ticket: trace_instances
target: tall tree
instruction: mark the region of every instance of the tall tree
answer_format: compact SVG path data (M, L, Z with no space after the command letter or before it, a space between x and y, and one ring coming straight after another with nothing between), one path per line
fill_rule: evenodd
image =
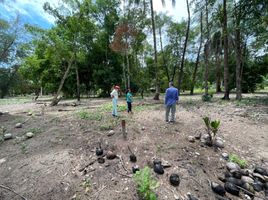
M227 14L227 0L223 0L223 31L224 49L224 86L225 90L223 99L226 100L230 100L229 95L229 75L228 58L228 38L227 21L228 21Z
M187 23L187 27L186 32L184 45L181 61L180 70L179 70L178 87L180 90L181 86L181 85L183 77L183 72L184 64L185 56L187 45L188 40L189 36L190 26L191 20L190 11L189 4L188 0L186 0L187 8L188 18Z

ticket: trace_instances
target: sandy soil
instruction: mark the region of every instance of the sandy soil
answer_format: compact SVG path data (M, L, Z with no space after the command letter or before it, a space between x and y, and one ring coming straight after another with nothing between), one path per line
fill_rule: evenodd
M42 101L15 105L0 105L0 111L9 111L9 114L0 115L0 126L5 128L5 133L13 133L13 139L0 142L0 184L8 187L29 200L56 200L77 199L81 200L92 199L109 200L113 199L132 200L139 199L131 170L133 165L129 160L128 145L138 158L137 165L141 168L151 164L153 159L159 159L167 162L172 166L165 169L164 175L158 175L152 173L160 184L156 190L159 200L166 199L171 200L178 196L182 198L189 192L201 200L217 199L208 184L208 180L219 182L216 177L225 171L226 161L221 158L222 152L234 153L248 161L250 167L257 165L268 167L268 94L263 94L244 96L249 99L243 103L221 101L217 94L210 103L203 103L199 95L193 96L182 96L177 109L175 124L166 124L164 120L164 107L162 101L156 102L148 98L144 100L136 100L133 106L134 114L128 114L122 111L119 118L112 118L110 111L100 109L110 104L110 99L83 99L79 106L73 106L72 101L65 101L54 107L45 106ZM193 143L188 142L188 135L194 135L198 132L205 133L205 127L202 120L202 116L209 116L213 119L221 119L221 126L218 136L225 140L225 148L216 151L212 148L201 145L199 140ZM99 164L96 160L95 151L100 141L105 152L112 150L120 157L113 160L105 160L105 164ZM0 200L12 200L21 199L18 195L0 187ZM178 173L181 178L181 185L175 188L169 184L168 178L171 173ZM126 141L121 132L121 119L126 119L127 133ZM25 132L34 132L34 138L25 139ZM91 115L84 120L78 115L82 112L86 112ZM22 128L14 128L15 123L23 123ZM243 199L243 197L239 198L228 195L229 199ZM113 129L115 133L108 137L108 132ZM119 105L125 104L122 98ZM264 196L261 192L258 196ZM33 113L30 117L29 112Z

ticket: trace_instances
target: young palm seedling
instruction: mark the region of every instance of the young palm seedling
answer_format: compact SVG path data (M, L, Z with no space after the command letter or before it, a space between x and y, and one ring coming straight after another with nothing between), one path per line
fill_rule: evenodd
M208 140L207 145L212 146L215 139L217 133L219 129L220 124L220 120L217 120L211 121L209 117L204 117L203 120L207 128L207 132L209 136Z

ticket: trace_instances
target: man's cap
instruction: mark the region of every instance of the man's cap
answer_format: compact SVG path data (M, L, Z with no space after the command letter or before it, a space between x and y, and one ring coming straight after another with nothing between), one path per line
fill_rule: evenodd
M118 89L119 89L121 88L117 85L113 88Z

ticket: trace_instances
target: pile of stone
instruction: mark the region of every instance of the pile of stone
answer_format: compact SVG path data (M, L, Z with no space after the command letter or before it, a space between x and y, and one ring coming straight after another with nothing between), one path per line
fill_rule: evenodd
M227 169L223 176L219 176L218 179L224 183L224 187L221 185L217 183L211 183L212 190L216 193L222 196L224 196L226 191L227 192L236 196L240 196L244 199L253 199L254 197L258 197L265 196L265 198L268 198L268 170L263 167L256 166L255 168L251 169L241 169L238 164L237 164L233 162L228 162L226 165L226 169Z

